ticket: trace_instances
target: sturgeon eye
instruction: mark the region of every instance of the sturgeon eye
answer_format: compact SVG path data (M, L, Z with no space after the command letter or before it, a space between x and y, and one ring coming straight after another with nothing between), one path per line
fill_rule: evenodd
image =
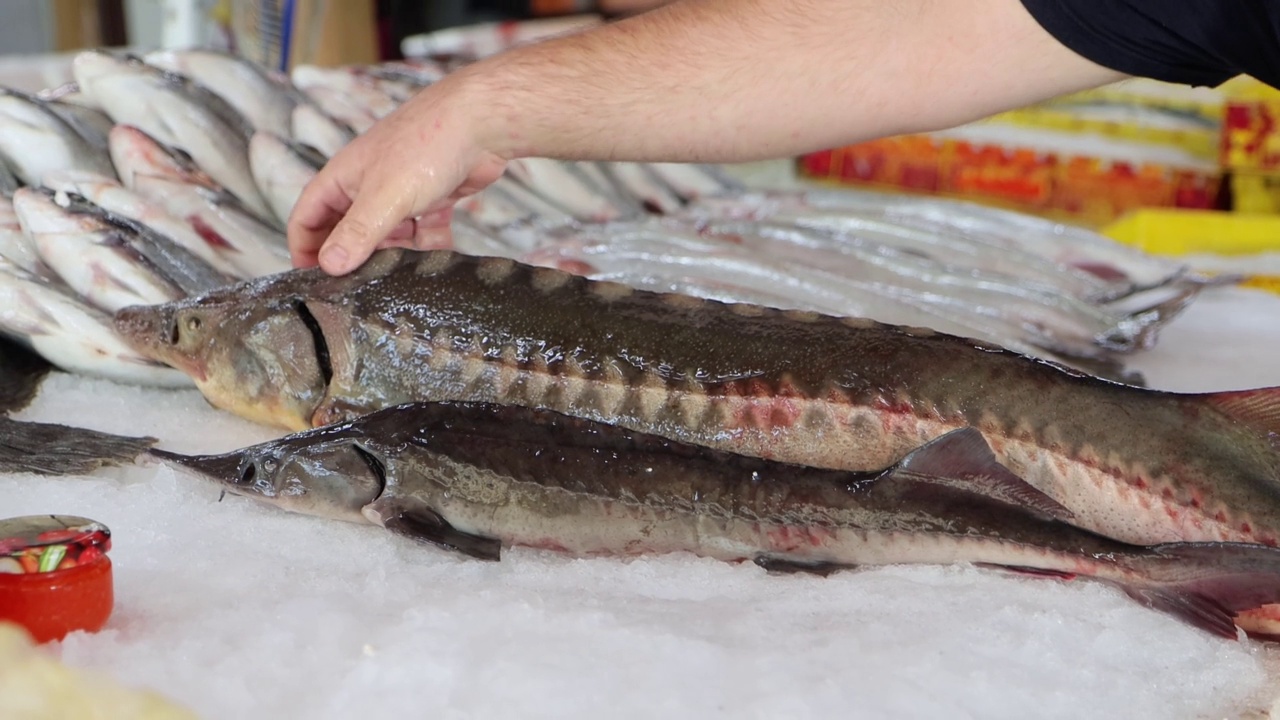
M188 330L194 332L198 331L202 325L200 318L197 316L192 316L187 319L186 324Z

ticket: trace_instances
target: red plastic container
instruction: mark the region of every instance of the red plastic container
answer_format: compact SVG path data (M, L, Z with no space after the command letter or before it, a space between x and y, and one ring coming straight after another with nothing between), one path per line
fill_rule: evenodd
M28 629L38 644L58 640L77 630L94 632L104 627L113 610L114 598L112 566L107 554L110 548L110 532L104 525L82 517L50 515L39 515L0 520L0 619L14 622Z

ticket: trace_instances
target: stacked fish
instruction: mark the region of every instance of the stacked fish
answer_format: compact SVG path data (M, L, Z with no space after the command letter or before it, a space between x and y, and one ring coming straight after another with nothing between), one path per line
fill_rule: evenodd
M190 386L190 378L129 351L110 327L109 315L128 305L158 304L291 268L283 228L300 192L329 157L420 89L442 78L450 68L427 60L341 68L297 67L288 78L216 50L190 50L131 55L88 50L73 59L74 83L36 95L0 90L0 332L23 341L63 370L149 385ZM1117 358L1152 344L1160 330L1205 284L1178 265L1126 250L1096 235L1019 215L958 203L853 192L748 193L716 167L663 163L586 163L523 157L490 188L460 203L454 227L456 250L512 258L645 288L938 329L1131 382Z

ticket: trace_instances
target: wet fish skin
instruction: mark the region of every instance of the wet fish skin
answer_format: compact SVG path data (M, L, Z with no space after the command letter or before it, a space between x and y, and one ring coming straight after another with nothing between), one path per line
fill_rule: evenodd
M24 230L31 238L42 262L79 296L100 309L111 312L128 305L143 303L161 303L184 296L182 289L150 263L130 242L126 234L100 217L71 212L57 204L47 189L23 188L14 195L14 206Z
M73 60L73 73L82 90L96 98L115 123L135 126L154 136L159 141L183 150L208 174L261 217L270 217L270 211L253 181L248 162L248 143L253 131L248 121L221 98L188 78L156 68L131 55L118 56L98 50L80 52Z
M0 198L6 199L10 199L15 191L22 186L21 182L16 176L6 160L0 156Z
M62 370L90 377L102 378L129 385L169 388L191 388L195 385L188 375L142 356L132 350L112 328L111 316L87 304L70 292L19 269L0 270L0 334L16 339Z
M162 69L189 77L219 96L233 107L250 122L256 130L289 136L292 111L300 100L300 91L287 81L272 76L256 63L229 52L205 48L154 51L142 56L146 63Z
M888 326L871 321L649 293L503 259L470 257L447 251L387 249L350 275L332 278L314 269L298 270L214 291L200 298L120 311L115 326L139 353L188 372L213 406L294 431L327 424L406 402L444 400L499 403L549 409L694 444L814 467L861 471L886 468L924 442L965 426L982 430L1002 464L1070 509L1082 527L1119 540L1145 544L1182 540L1223 540L1277 544L1280 530L1280 388L1182 395L1116 384L989 345L924 329ZM309 373L265 372L298 361L304 345L268 339L286 327L293 338L311 330L316 361Z
M82 196L98 207L112 215L134 221L171 240L226 277L244 279L245 275L220 255L195 230L190 224L173 216L156 203L125 187L119 181L88 173L66 171L46 174L44 186L52 190Z
M110 159L105 152L95 148L61 116L50 108L48 103L32 95L14 90L0 89L0 156L4 157L8 166L24 185L39 185L45 173L53 170L74 169L96 172L110 177L114 174Z
M326 103L341 101L342 107L360 108L360 114L366 114L376 120L388 115L400 105L400 101L387 92L389 88L386 83L381 83L378 78L360 73L346 67L330 68L306 64L294 66L290 74L293 84L303 92L327 107Z
M251 168L260 191L272 208L273 216L280 228L284 228L295 204L303 189L326 163L326 158L317 151L269 132L261 131L254 135L249 148Z
M111 153L125 186L156 203L175 217L183 219L243 276L254 277L285 271L292 267L284 234L261 220L195 166L180 151L165 146L139 128L119 124L111 133Z
M39 257L32 242L23 229L10 198L0 196L0 258L30 273L41 275L50 272Z
M357 134L351 126L329 115L317 104L309 100L295 107L291 119L292 136L296 142L310 146L315 149L327 158L331 157L353 140Z
M759 257L743 256L727 246L711 254L630 250L616 237L595 242L562 241L515 256L519 261L533 265L557 268L596 280L619 282L644 290L681 293L725 302L754 304L784 310L807 311L842 317L864 317L888 324L931 328L938 332L972 339L1132 385L1145 385L1145 380L1099 347L1075 345L1069 353L1032 345L1017 328L1007 327L980 313L958 312L943 306L917 300L904 292L886 296L873 285L849 280L846 275L791 265L780 267Z
M198 255L139 221L110 212L78 194L44 188L23 190L27 192L42 194L67 213L88 219L116 233L118 238L160 275L186 295L197 294L232 283L232 278L218 271Z
M532 546L581 557L686 552L730 562L754 561L771 570L827 573L839 569L908 563L941 564L961 562L1058 577L1084 576L1117 585L1135 599L1227 639L1239 637L1232 615L1280 599L1280 550L1261 546L1206 543L1138 547L1072 527L1069 512L1000 466L978 430L957 429L912 451L893 467L870 473L822 470L716 451L559 414L516 407L444 403L399 405L346 423L308 431L222 455L189 457L154 449L150 455L194 471L229 492L298 513L378 525L394 533L478 559L499 560L504 546Z
M72 102L48 101L44 105L64 120L100 154L106 155L108 146L108 135L114 123L103 111Z

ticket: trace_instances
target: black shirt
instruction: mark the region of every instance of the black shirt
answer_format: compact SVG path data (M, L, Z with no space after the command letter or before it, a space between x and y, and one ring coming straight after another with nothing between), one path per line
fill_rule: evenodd
M1274 87L1280 87L1280 0L1020 0L1035 19L1065 46L1094 63L1129 75L1196 86L1215 86L1237 75L1246 74Z

